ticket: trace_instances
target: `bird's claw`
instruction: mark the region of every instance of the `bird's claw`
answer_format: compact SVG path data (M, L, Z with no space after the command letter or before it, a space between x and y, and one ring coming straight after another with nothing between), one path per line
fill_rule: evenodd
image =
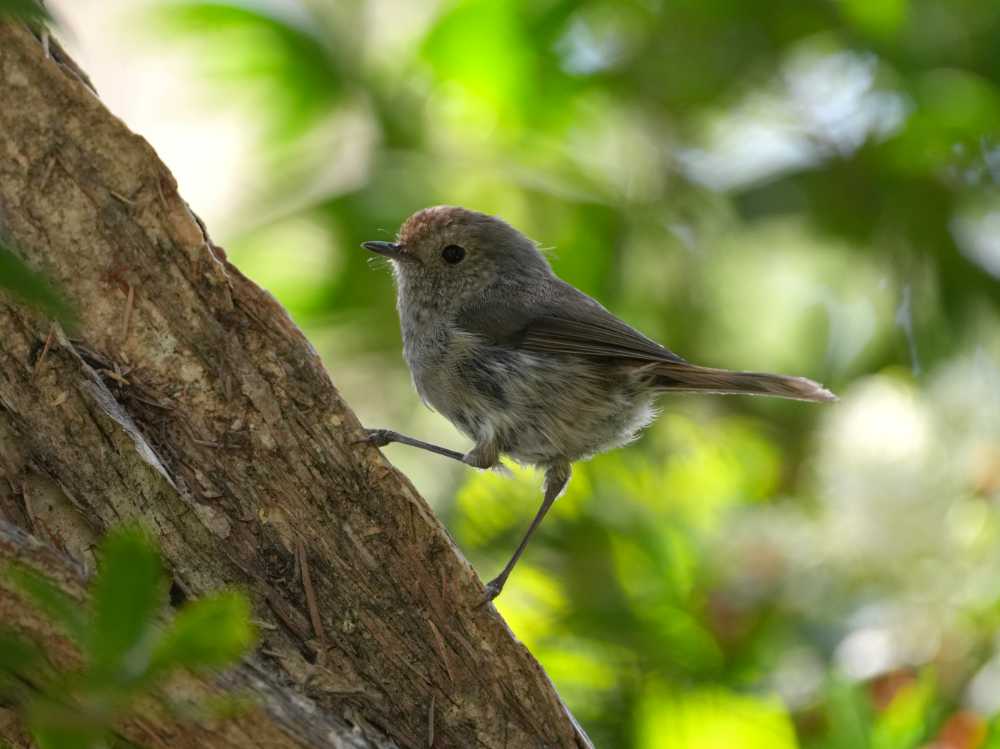
M395 440L396 433L387 429L365 429L365 438L355 441L355 444L367 443L375 447L382 447L389 444Z
M486 596L481 605L485 605L491 602L498 597L502 590L505 581L498 578L496 578L485 584Z

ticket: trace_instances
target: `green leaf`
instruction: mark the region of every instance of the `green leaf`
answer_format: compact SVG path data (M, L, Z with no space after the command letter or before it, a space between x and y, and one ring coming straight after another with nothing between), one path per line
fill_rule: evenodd
M26 710L26 721L30 731L40 749L95 749L105 745L103 741L109 727L106 723L110 722L109 717L103 720L94 715L90 711L71 708L46 698L42 698L31 703Z
M10 17L30 21L39 21L51 19L49 15L43 6L36 0L0 0L0 20L6 17Z
M829 726L828 743L829 747L867 749L872 745L871 728L873 717L870 703L863 691L857 684L838 676L831 676L825 690L826 704L826 719Z
M987 726L987 733L982 744L978 749L1000 749L1000 717L994 716L989 722Z
M917 680L901 689L893 698L890 704L878 718L875 724L872 737L872 745L874 749L905 749L922 744L927 738L931 714L935 706L936 680L932 670L926 669Z
M0 700L16 705L23 697L28 686L22 679L28 675L34 684L40 683L42 670L39 666L44 667L43 654L36 644L11 630L0 628Z
M155 648L150 667L150 673L157 675L174 667L184 667L194 669L209 669L223 667L238 659L255 642L256 634L250 620L250 606L245 596L237 591L224 591L199 600L188 605L181 611Z
M53 290L44 277L32 270L6 245L0 242L0 291L7 291L20 301L36 308L45 314L69 326L74 325L75 317L72 309L60 295Z
M738 747L742 749L798 749L794 727L786 708L778 697L745 695L719 687L683 690L673 689L662 683L651 681L643 696L637 721L637 740L633 745L642 749L701 749L707 747Z
M20 674L41 660L42 654L35 644L9 629L0 628L0 672L11 674Z
M851 24L877 38L887 38L897 34L905 22L909 11L909 0L841 0L839 4L840 9Z
M80 603L59 589L47 579L30 569L18 566L11 566L6 571L7 577L15 587L31 600L36 606L61 625L69 636L80 644L86 640L87 626Z
M99 742L105 734L96 731L88 732L70 727L48 724L32 725L31 732L40 749L95 749L100 746Z
M93 624L87 648L94 668L98 673L117 670L125 666L139 671L145 664L145 659L132 661L138 654L135 649L146 643L155 615L165 602L165 581L158 552L153 543L138 529L121 529L110 532L102 543L100 553L101 565L93 586L92 596Z

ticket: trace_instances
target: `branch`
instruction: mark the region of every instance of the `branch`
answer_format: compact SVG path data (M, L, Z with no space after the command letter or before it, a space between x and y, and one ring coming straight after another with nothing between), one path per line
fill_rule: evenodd
M317 355L277 302L230 265L176 191L175 181L146 141L129 131L61 61L46 58L39 40L19 25L0 26L0 223L31 266L45 273L79 309L79 328L70 337L16 305L0 303L0 516L47 539L85 565L95 537L112 525L136 519L157 536L173 575L175 600L235 583L246 590L264 627L257 658L263 686L277 683L311 699L328 716L348 715L366 736L386 735L402 747L426 747L432 721L436 747L573 747L590 745L537 662L514 637L492 606L480 607L485 588L412 485L373 448L358 445L363 430L338 394Z

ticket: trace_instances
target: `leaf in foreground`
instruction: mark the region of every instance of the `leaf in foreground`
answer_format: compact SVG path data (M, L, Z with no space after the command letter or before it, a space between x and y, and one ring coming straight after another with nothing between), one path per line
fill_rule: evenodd
M91 667L99 671L115 670L124 665L136 647L140 646L150 631L155 617L166 600L165 582L158 552L152 542L138 529L127 529L110 532L101 545L101 565L92 589L92 606L94 617L88 645Z
M69 326L73 325L75 316L71 308L41 275L31 269L4 243L0 242L0 291L8 291L18 300ZM0 18L3 17L3 6L0 4ZM0 0L1 4L8 0Z
M250 606L245 596L235 591L226 591L192 602L180 612L155 648L149 672L153 675L174 667L183 667L195 669L211 669L228 665L240 657L254 642L256 634L250 620Z
M5 572L11 583L34 603L41 610L63 627L67 634L81 644L86 638L87 625L81 611L80 603L62 591L46 578L27 568L18 566L12 566Z
M30 21L41 21L48 20L50 16L38 0L0 0L0 19L7 18L15 18Z

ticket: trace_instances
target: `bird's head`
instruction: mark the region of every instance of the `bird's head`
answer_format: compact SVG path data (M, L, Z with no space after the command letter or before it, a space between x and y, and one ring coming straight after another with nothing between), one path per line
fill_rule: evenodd
M395 242L375 241L365 242L362 247L391 259L398 288L400 306L414 304L444 312L467 304L499 282L524 283L551 275L550 265L533 242L504 221L489 215L455 206L436 206L413 213L402 225Z

